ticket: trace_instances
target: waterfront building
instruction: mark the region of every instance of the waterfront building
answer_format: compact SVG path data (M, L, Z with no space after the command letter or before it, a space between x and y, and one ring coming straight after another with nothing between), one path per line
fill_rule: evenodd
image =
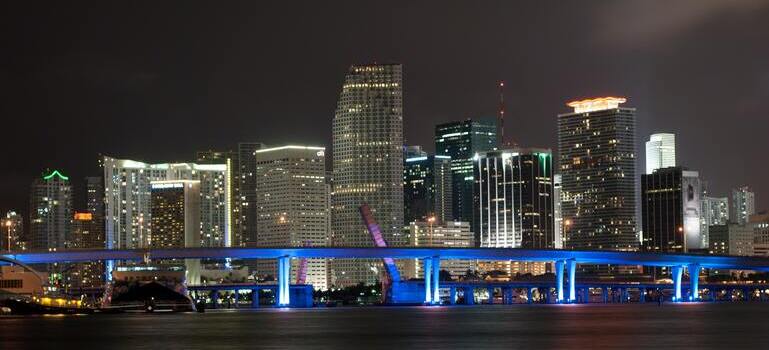
M750 216L756 214L755 205L755 193L747 186L741 186L743 187L736 188L732 190L732 208L730 212L730 221L739 224L746 224L749 220Z
M745 256L750 256L754 255L753 247L754 243L754 235L753 228L748 225L741 225L733 223L729 223L725 225L716 225L710 226L710 242L709 251L711 254L722 255Z
M404 192L404 219L406 223L428 219L443 222L451 221L452 215L452 183L451 160L449 156L419 154L405 159L403 180Z
M668 167L654 170L652 174L642 174L641 179L643 246L644 250L656 252L688 252L694 250L707 249L701 230L701 208L700 197L702 190L698 172L686 170L681 167Z
M407 238L408 246L413 247L433 247L456 248L471 248L475 246L473 234L469 223L453 221L440 223L425 221L413 221L408 226ZM449 272L453 279L458 279L466 275L467 270L476 270L476 264L474 260L465 259L463 260L452 260L448 259L441 262L441 269ZM416 278L423 279L423 272L422 259L407 259L403 261L402 270L402 279L406 280Z
M201 180L162 180L150 182L151 196L150 213L151 223L146 240L148 248L185 248L200 247L202 242L201 231L202 219ZM200 259L185 259L186 283L194 285L200 283ZM174 267L179 264L172 261L161 261L157 265Z
M657 133L651 135L645 145L646 149L646 174L652 174L654 170L676 166L675 138L675 134L669 133Z
M373 242L360 216L359 207L368 203L376 222L380 225L385 240L392 246L402 245L403 208L403 73L401 64L352 65L345 77L339 97L333 121L333 153L332 244L339 246L372 246ZM371 284L378 281L381 261L342 259L333 261L333 285L340 287L354 285L360 282Z
M244 246L244 237L242 225L243 220L241 210L242 206L240 192L241 182L239 158L238 152L232 151L223 151L210 150L206 151L200 151L196 153L196 164L226 164L229 172L227 176L230 179L229 186L224 190L229 192L229 209L230 207L229 217L232 246L237 247Z
M54 250L67 248L70 235L70 228L72 216L72 187L68 177L57 170L52 170L44 173L41 177L34 180L31 186L30 205L30 230L28 248L34 250Z
M480 153L496 149L498 143L497 134L497 120L493 118L483 118L479 119L470 119L440 124L435 127L435 143L436 155L450 156L451 160L452 182L452 220L470 222L472 227L476 227L473 221L475 209L473 198L474 177L473 172L473 158L476 153Z
M132 160L104 157L106 231L107 247L111 249L134 249L148 246L148 232L151 219L150 201L151 197L151 182L156 181L181 180L198 180L200 184L200 237L202 246L213 247L231 247L231 232L230 199L231 194L228 190L231 179L227 164L164 163L158 164L150 164Z
M706 240L706 246L709 246L709 227L715 225L724 225L728 223L729 219L729 206L728 197L714 197L703 195L701 202L701 231L703 236Z
M86 212L75 212L73 215L70 247L77 249L103 249L105 245L103 221L98 219L98 215L90 210ZM65 273L68 283L68 288L95 288L104 286L104 263L99 261L72 263ZM101 184L101 182L92 183L87 180L87 185ZM90 207L91 192L89 187L89 206Z
M289 145L280 147L264 148L256 151L257 215L257 229L259 233L256 247L316 247L327 246L329 242L329 222L330 218L329 193L325 177L325 147L318 147ZM315 289L324 290L328 289L327 266L327 259L307 259L303 268L301 259L293 259L292 264L292 283L297 283L297 274L302 273L306 274L305 282L312 285ZM258 274L276 276L276 264L274 260L260 260L258 264Z
M562 183L562 178L560 174L553 174L553 209L554 225L553 227L555 232L554 237L554 249L563 249L564 245L564 227L565 223L563 220L561 204L562 191L561 187Z
M565 227L565 249L635 250L639 247L636 231L635 108L620 107L625 98L605 97L571 102L566 105L574 109L572 113L558 114L559 170L562 176L562 211L563 221L571 223Z

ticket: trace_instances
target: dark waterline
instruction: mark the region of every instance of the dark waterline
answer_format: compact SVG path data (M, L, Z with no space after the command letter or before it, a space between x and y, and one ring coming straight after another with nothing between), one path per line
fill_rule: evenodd
M0 331L3 349L26 349L37 348L60 349L256 349L312 348L335 349L480 349L498 348L575 349L638 349L695 349L736 347L752 349L767 348L769 343L769 303L733 303L703 304L655 305L543 305L443 307L382 307L278 310L272 309L176 314L144 314L37 317L0 317Z

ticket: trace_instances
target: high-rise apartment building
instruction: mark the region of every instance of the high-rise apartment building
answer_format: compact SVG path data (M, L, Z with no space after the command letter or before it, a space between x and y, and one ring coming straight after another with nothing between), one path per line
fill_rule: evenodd
M35 179L31 186L30 205L30 231L28 243L28 248L32 250L40 250L63 249L67 247L70 234L72 215L72 188L68 177L57 170L53 170L45 173L42 177Z
M360 217L359 208L362 204L368 204L375 219L381 227L385 240L391 245L402 245L403 211L403 71L400 64L351 65L343 83L333 121L333 173L332 244L339 246L370 246L374 243ZM372 283L376 281L381 270L379 262L343 259L333 261L333 284L337 286L353 285L359 282Z
M232 240L232 246L238 247L244 245L241 210L240 189L240 171L238 153L233 151L221 151L210 150L206 151L200 151L196 153L196 164L226 164L228 173L227 177L231 180L225 191L229 192L228 198L230 211L227 219L230 223L230 228Z
M231 178L226 164L165 163L151 164L130 160L104 157L104 163L106 230L107 247L115 249L121 248L126 249L148 247L147 235L151 218L151 182L156 181L179 180L200 180L200 215L201 221L200 228L201 246L224 247L231 246L231 224L229 192Z
M151 208L150 212L151 224L146 242L149 248L181 248L200 247L202 239L201 234L202 219L201 180L163 180L159 181L151 181ZM186 284L200 284L200 259L185 259ZM171 261L161 261L157 265L178 265L178 263Z
M471 227L475 227L473 221L475 209L473 198L474 177L473 172L473 158L475 154L493 150L497 148L498 141L497 136L497 120L493 118L486 119L470 119L437 125L435 129L435 143L436 155L442 155L451 157L452 180L452 220L471 222Z
M452 177L450 157L438 155L420 155L412 157L405 158L403 179L404 193L404 219L406 223L423 220L436 220L440 222L452 221Z
M256 162L255 151L264 147L264 144L253 142L243 142L238 144L237 158L237 168L238 188L237 193L239 205L239 216L238 223L242 246L255 246L257 239L257 223L256 200Z
M724 225L715 225L710 227L710 237L709 248L711 254L722 255L745 256L753 256L754 234L753 227L746 225L742 225L731 223Z
M103 249L105 245L103 221L98 221L97 215L90 211L84 212L75 212L73 216L71 232L71 238L70 247L78 249ZM103 287L104 283L104 263L99 261L74 263L65 273L70 288L88 288ZM89 182L87 177L87 185L92 185L95 183ZM102 182L97 182L94 184L99 184ZM89 201L91 197L89 191Z
M664 168L672 167L676 166L675 139L675 134L669 133L657 133L651 135L649 141L646 142L646 174L652 174L654 170Z
M553 179L552 152L547 149L530 149L521 148L515 149L485 152L476 155L474 164L475 194L478 210L475 216L475 231L481 247L494 248L512 248L553 249L555 241L553 207Z
M702 197L701 204L701 231L703 236L706 240L706 246L709 246L709 227L715 225L724 225L728 223L729 219L729 206L728 197L711 197L706 195Z
M329 234L328 230L330 217L329 198L330 193L326 184L325 147L293 146L274 147L256 150L257 212L258 216L257 227L259 233L256 245L262 247L312 247L327 246L329 242ZM328 289L327 259L308 259L304 265L305 281L317 289L324 290ZM258 265L259 274L276 276L276 261L260 261ZM300 271L301 260L295 258L292 262L292 283L296 283L297 275Z
M27 247L23 241L24 223L23 217L15 211L11 210L10 209L0 221L0 251L13 251L22 250Z
M706 249L707 245L701 231L701 208L700 197L702 190L698 172L686 170L680 167L668 167L654 170L652 174L643 174L641 178L643 245L644 250L655 252L688 252L693 250Z
M618 106L625 102L624 98L607 97L571 102L567 105L574 108L573 113L559 114L558 119L559 168L562 177L562 210L563 220L571 224L565 226L565 247L573 249L635 250L639 247L636 235L635 109Z
M749 221L750 216L756 214L755 205L755 193L747 186L741 186L743 187L736 188L732 190L732 208L730 212L730 220L735 223L743 225Z

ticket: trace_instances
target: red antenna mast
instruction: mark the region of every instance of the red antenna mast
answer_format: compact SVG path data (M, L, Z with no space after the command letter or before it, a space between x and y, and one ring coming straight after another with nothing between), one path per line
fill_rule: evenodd
M504 98L504 81L500 81L499 84L499 129L498 142L500 150L506 146L504 134L504 115L505 111Z

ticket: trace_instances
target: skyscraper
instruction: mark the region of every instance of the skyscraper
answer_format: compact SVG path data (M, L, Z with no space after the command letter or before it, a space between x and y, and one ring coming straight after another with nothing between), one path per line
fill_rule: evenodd
M405 158L403 179L404 189L404 217L406 224L414 221L434 220L441 222L451 221L452 215L452 178L450 157L437 155L426 155Z
M706 237L706 245L709 245L709 236L710 226L719 225L726 225L729 221L729 206L728 197L717 197L703 196L701 203L701 231L705 239Z
M221 247L231 246L231 223L229 214L229 185L230 179L227 164L166 163L158 164L150 164L129 160L105 157L104 162L106 229L107 247L112 249L141 248L148 246L147 235L151 218L151 181L180 180L199 180L201 201L200 206L201 225L200 232L202 246Z
M687 252L700 249L706 249L707 245L701 231L700 220L700 212L701 208L700 197L702 192L698 172L685 170L680 167L671 167L654 170L653 174L643 174L641 178L643 245L644 250L656 252Z
M743 187L736 188L732 190L732 208L730 212L730 220L734 223L742 225L746 224L749 220L750 216L755 214L755 195L748 186L741 186Z
M662 168L672 167L676 166L675 141L675 134L669 133L657 133L651 135L649 141L646 142L646 174L651 174L654 170Z
M200 228L202 224L201 215L202 210L201 191L201 180L164 180L164 181L151 181L151 210L150 214L151 222L150 228L146 242L150 248L166 248L199 247L202 240ZM186 280L187 284L200 284L200 259L185 259ZM171 261L162 261L158 264L178 265L178 263Z
M325 177L325 147L291 146L284 146L256 150L256 165L258 232L257 246L264 247L276 246L291 247L312 247L327 246L329 242L328 226L330 218L329 193ZM326 290L328 285L327 270L327 259L309 259L305 264L306 281L316 289ZM258 265L259 275L276 275L276 264L274 260L260 261ZM300 260L295 258L292 262L292 283L296 283L296 277L300 270Z
M229 192L229 205L230 211L226 220L230 222L230 228L232 240L232 246L244 246L241 210L240 188L241 182L238 153L233 151L221 151L209 150L207 151L199 151L196 155L196 164L226 164L228 173L227 177L230 179L229 184L225 191Z
M473 168L473 158L475 154L493 150L497 148L497 121L492 118L487 119L470 119L437 125L435 129L435 143L436 155L442 155L451 157L452 180L452 219L458 221L471 222L471 227L475 227L473 221L475 209L473 201L473 189L474 185Z
M635 109L618 106L625 102L624 98L605 97L567 103L574 108L573 113L559 114L558 120L559 167L562 178L562 204L563 220L572 223L565 227L565 248L578 249L634 250L639 246L636 235L635 154Z
M69 178L56 169L45 173L42 177L35 179L31 186L30 225L29 250L63 249L67 247L70 236L70 228L72 217L72 190Z
M246 246L255 246L257 239L257 233L256 192L256 164L255 151L264 147L264 144L252 142L243 142L238 144L237 174L239 183L236 195L238 196L239 208L239 218L238 223L240 231L241 241L241 245Z
M515 149L485 152L476 155L474 164L475 190L478 211L476 215L476 238L480 240L480 246L490 248L515 248L548 249L554 248L553 185L553 172L551 151L546 149L520 149Z
M333 122L333 153L332 244L340 246L372 246L372 240L361 220L358 208L363 204L368 204L375 219L381 227L385 240L391 245L401 245L403 224L403 76L401 64L373 64L369 65L354 65L350 67L341 90ZM378 278L379 262L357 261L347 259L333 261L334 285L339 286L351 285L360 282L373 283Z
M562 193L561 184L562 186L562 178L560 174L553 174L553 200L554 232L555 230L554 245L554 249L563 249L564 245L564 226L565 224L563 220L561 203Z
M103 249L105 245L103 221L97 221L97 216L90 211L86 212L75 212L73 216L71 234L71 240L70 247L80 249ZM99 261L73 263L70 268L66 270L65 274L70 287L80 288L103 287L104 279L104 263ZM87 177L87 185L94 184L89 182Z

